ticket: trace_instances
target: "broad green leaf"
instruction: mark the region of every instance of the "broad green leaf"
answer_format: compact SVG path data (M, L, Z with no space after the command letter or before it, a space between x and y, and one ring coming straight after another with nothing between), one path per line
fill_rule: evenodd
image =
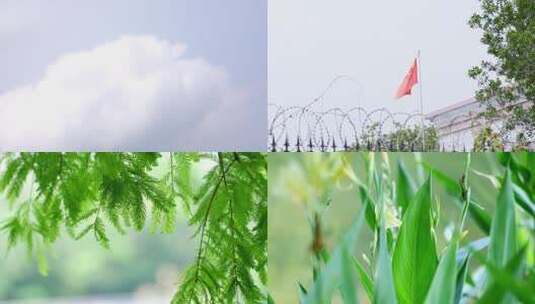
M454 301L453 303L457 304L460 302L462 294L468 271L468 266L470 259L470 254L467 254L461 262L457 274L456 281L455 296Z
M370 301L373 299L374 291L374 283L364 268L356 258L353 258L355 266L359 275L359 279L364 289L367 294Z
M426 304L448 304L453 303L455 297L457 268L456 260L457 240L452 240L449 245L446 252L442 257L434 277L425 301Z
M386 234L383 225L380 229L379 238L379 243L378 256L375 277L375 295L372 303L384 304L393 304L397 303L396 296L393 279L391 258L390 257L388 250L386 238Z
M499 267L504 267L509 260L513 257L517 249L516 242L516 230L515 219L514 200L510 170L507 169L498 197L495 215L493 219L490 233L489 256L489 261L493 264Z
M326 264L323 270L318 275L312 286L304 299L303 303L308 304L318 304L329 303L336 289L340 287L342 278L348 277L355 282L345 282L344 289L347 284L352 284L353 288L357 289L357 283L354 276L344 273L344 267L352 271L354 267L350 267L347 260L350 255L351 250L357 242L360 231L361 231L364 219L364 209L362 209L354 222L348 231L347 231L338 245L334 250L329 260Z
M431 177L429 177L422 187L418 190L414 202L410 204L403 218L397 242L396 243L393 256L393 273L397 296L399 303L422 303L433 278L438 262L435 246L434 238L432 234L431 211Z
M410 176L407 172L405 167L402 162L398 162L398 172L396 188L396 195L397 203L402 209L402 213L403 215L408 206L414 197L415 191L415 187L413 182Z

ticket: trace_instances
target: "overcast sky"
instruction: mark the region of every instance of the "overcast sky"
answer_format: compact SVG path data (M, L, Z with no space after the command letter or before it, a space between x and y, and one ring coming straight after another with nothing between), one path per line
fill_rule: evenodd
M0 0L0 150L265 150L267 70L266 61L267 1L234 0L228 1L147 0L78 1Z
M479 41L480 35L467 26L468 19L478 7L477 0L449 1L407 0L403 1L311 0L269 0L268 63L268 101L281 105L305 105L321 93L332 79L339 75L349 76L351 80L340 81L325 98L322 108L360 106L370 109L386 107L391 110L408 112L417 110L417 93L395 102L393 96L416 55L418 48L421 52L424 112L428 112L473 96L476 83L467 77L467 70L485 57L485 48Z

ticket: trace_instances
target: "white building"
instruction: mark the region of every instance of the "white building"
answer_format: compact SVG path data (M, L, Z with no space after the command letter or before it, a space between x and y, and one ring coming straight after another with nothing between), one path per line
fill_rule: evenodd
M485 111L485 107L473 97L429 113L425 115L426 119L430 121L436 129L438 134L440 146L448 150L461 150L465 148L470 151L474 145L474 140L484 127L490 126L495 130L501 129L501 121L497 120L490 124L478 115ZM510 144L505 143L505 149L510 148ZM527 105L527 101L523 101L518 103ZM514 137L514 134L509 135Z

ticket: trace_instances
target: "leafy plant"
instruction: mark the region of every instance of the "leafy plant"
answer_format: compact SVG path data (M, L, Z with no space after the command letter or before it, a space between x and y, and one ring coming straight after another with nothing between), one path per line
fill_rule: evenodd
M437 130L432 126L424 126L424 132L422 132L422 126L416 125L403 125L395 122L395 130L384 133L379 123L374 123L366 126L363 131L360 137L360 146L351 148L355 150L383 150L404 152L417 151L433 151L437 150L439 144ZM423 133L424 138L422 138L422 133Z
M238 302L255 303L262 302L265 297L263 289L266 279L267 248L266 163L264 153L169 153L168 157L161 153L8 153L2 155L0 161L0 189L9 200L12 214L0 224L0 230L7 234L8 249L22 242L27 246L29 254L37 257L40 270L45 275L47 271L45 250L65 232L76 240L90 234L105 248L111 247L107 231L110 226L123 234L129 227L139 231L146 228L149 217L152 222L149 228L153 231L171 233L174 229L177 207L182 207L189 219L189 225L196 227L195 236L200 240L195 261L186 272L171 303L217 303ZM210 165L199 187L194 187L192 182L195 164L201 162ZM154 172L167 161L168 165L158 177Z
M499 119L504 121L504 130L520 134L531 142L535 134L535 47L535 3L531 0L479 0L481 7L470 19L469 24L473 29L481 30L482 34L481 42L487 46L487 51L491 59L482 61L480 65L470 69L469 76L477 80L480 85L475 97L487 107L485 116L491 120Z
M319 173L313 167L305 166L303 183L322 181L327 184L311 195L302 195L295 198L306 198L307 211L318 215L318 220L311 222L312 230L321 224L331 204L332 187L349 182L356 187L362 204L354 223L330 254L327 246L322 246L319 254L314 255L312 284L308 287L299 284L300 303L330 303L339 299L344 303L357 303L366 297L372 303L535 303L535 272L533 251L535 244L535 155L528 153L508 153L490 154L499 159L502 169L491 174L473 169L471 165L471 154L466 154L465 168L458 173L459 179L455 180L424 162L415 153L419 174L411 175L400 160L396 172L391 169L389 154L363 153L328 154L314 155L316 167L322 167L323 180L318 180ZM458 206L457 219L447 234L445 246L441 248L437 241L437 230L440 219L439 206L433 191L439 187L447 192L452 203L447 206ZM496 187L499 194L494 199L495 210L492 214L482 209L472 196L473 180L475 176L487 179L492 187ZM465 225L469 220L475 223L484 237L470 240ZM371 232L372 241L369 245L362 241L362 235L367 228ZM364 158L364 166L355 166L352 158ZM359 179L355 173L358 169L364 179ZM316 232L312 238L313 245L318 239ZM302 160L306 163L311 156L305 155ZM294 185L290 193L297 193ZM362 263L362 255L367 256ZM328 172L341 172L332 175ZM363 290L365 295L357 294Z
M491 127L485 127L479 133L474 140L474 152L493 151L504 151L504 146L502 142L501 138L499 134L493 131Z

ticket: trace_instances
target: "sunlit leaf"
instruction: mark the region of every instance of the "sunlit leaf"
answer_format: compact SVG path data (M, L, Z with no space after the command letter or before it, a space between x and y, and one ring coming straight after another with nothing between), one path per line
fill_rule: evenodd
M456 257L457 243L457 239L451 241L445 253L441 259L425 301L426 304L449 304L453 302L455 297L455 287L457 271Z
M408 206L413 199L415 192L415 188L414 183L402 162L398 162L398 174L396 182L396 202L402 209L403 215Z
M397 296L399 303L422 303L433 278L438 262L435 246L434 238L432 234L431 211L431 177L429 177L422 187L418 190L414 202L410 204L403 218L397 242L395 246L393 257L393 273Z
M516 239L515 213L514 206L514 201L510 171L507 169L505 176L504 182L501 187L498 197L495 215L493 219L490 233L489 256L489 261L499 267L504 267L507 262L511 259L517 250Z

